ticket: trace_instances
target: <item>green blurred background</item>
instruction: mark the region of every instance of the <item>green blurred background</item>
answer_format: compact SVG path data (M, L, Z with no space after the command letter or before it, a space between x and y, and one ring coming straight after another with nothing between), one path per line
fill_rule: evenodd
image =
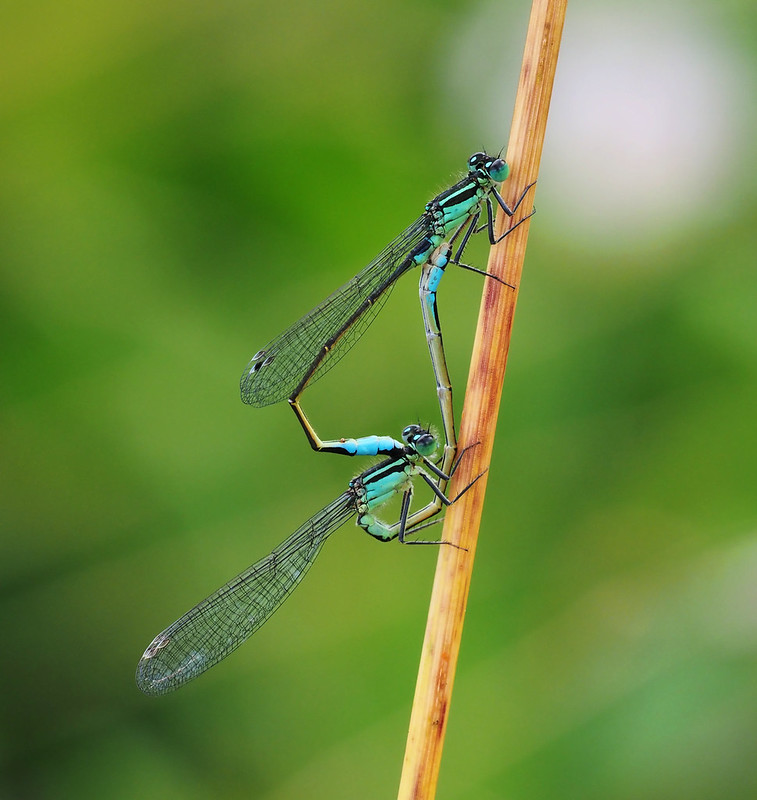
M435 560L432 549L378 544L349 525L332 538L303 586L251 643L182 692L156 700L141 696L132 679L137 660L155 633L266 551L337 494L365 463L313 454L285 405L253 410L238 400L238 376L254 351L368 262L434 195L457 177L471 151L505 145L529 8L527 3L397 2L379 4L162 0L113 5L81 0L6 5L0 30L0 237L2 361L0 597L2 798L385 798L395 796ZM754 100L757 8L743 1L709 4L575 3L569 11L522 287L438 797L443 800L505 798L752 798L757 796L757 366ZM324 437L398 432L409 421L439 421L413 277L407 277L359 346L306 395L306 407ZM461 403L482 281L451 270L439 296L449 360ZM472 263L486 263L483 241L469 250Z

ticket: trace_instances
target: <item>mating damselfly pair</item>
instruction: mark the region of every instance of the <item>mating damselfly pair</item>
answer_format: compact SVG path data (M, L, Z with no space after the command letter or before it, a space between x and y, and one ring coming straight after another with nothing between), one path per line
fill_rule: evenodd
M385 460L363 472L349 483L347 490L304 523L275 550L216 591L159 634L146 649L138 665L136 678L139 689L150 695L167 694L211 667L239 646L267 620L296 587L317 556L326 538L354 515L358 526L382 542L397 538L404 544L432 544L426 541L406 538L432 523L427 521L466 492L472 483L450 501L445 495L447 484L458 462L452 391L442 340L436 294L448 263L494 278L490 274L460 262L471 235L486 230L493 246L533 214L533 210L499 236L495 235L493 200L506 216L512 219L533 184L527 185L511 209L496 188L510 171L504 159L477 152L469 158L467 176L426 204L425 211L362 271L253 356L241 378L242 401L259 407L287 399L314 450L349 455L386 456ZM300 406L300 397L305 388L332 368L357 341L386 301L397 279L416 266L421 266L420 291L423 320L437 388L445 442L441 458L432 460L438 445L435 435L415 424L404 428L401 443L385 435L322 441ZM411 514L413 480L418 475L433 492L433 501ZM399 521L389 526L372 513L394 496L402 495ZM486 220L478 225L485 208Z

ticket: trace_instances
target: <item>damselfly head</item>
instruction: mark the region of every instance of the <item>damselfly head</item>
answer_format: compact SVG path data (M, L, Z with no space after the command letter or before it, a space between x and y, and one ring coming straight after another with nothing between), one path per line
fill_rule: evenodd
M509 173L509 167L505 160L497 157L496 159L492 160L487 170L489 175L494 182L501 182L505 180Z
M490 156L483 152L474 153L469 159L468 164L468 171L482 178L497 182L505 180L509 173L509 167L505 160L498 156L494 157Z
M406 445L422 456L429 456L434 453L437 447L437 439L430 431L416 424L413 424L406 427L402 432L402 438Z

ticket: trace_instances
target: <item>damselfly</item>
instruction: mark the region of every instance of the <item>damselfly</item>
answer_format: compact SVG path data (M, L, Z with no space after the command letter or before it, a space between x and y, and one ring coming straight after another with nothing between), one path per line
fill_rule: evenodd
M483 272L459 262L471 234L487 229L491 245L495 244L531 215L534 211L499 236L495 235L493 198L508 217L513 217L533 183L526 187L512 208L508 206L495 186L507 178L509 167L503 159L479 152L468 159L468 175L428 203L422 215L394 240L363 270L252 357L241 378L240 387L243 401L251 405L262 406L288 399L314 450L324 449L323 444L300 407L299 398L305 387L322 376L340 360L367 328L387 299L391 289L400 276L415 266L428 264L431 256L450 234L449 242L454 243L462 233L462 238L450 262L477 272ZM487 220L477 228L483 207L486 207ZM445 419L445 433L451 423Z
M299 583L317 556L325 540L351 517L357 516L357 525L382 542L397 538L405 544L432 544L405 538L427 525L413 524L409 512L413 491L412 478L419 475L446 506L455 502L472 484L451 501L445 497L430 473L440 479L449 480L429 459L437 447L435 435L417 425L410 425L403 430L402 437L404 444L386 436L341 441L345 454L386 455L387 459L350 481L348 489L302 525L271 553L212 594L155 637L140 659L136 674L137 686L148 695L160 695L173 691L225 658L268 620ZM389 526L374 516L374 511L391 498L402 494L400 520Z

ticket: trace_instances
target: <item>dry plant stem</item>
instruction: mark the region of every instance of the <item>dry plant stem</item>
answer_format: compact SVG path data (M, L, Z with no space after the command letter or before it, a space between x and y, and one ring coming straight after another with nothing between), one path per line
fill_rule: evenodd
M450 700L464 617L497 420L517 293L492 279L485 282L462 417L460 444L481 443L467 452L455 477L451 497L481 473L485 475L447 512L442 539L460 544L466 551L450 547L440 547L399 792L399 800L431 800L435 794ZM507 155L511 170L505 200L512 206L522 188L537 178L567 0L534 0L528 30ZM530 221L527 221L491 250L487 270L517 287L521 282L521 273ZM503 231L508 219L500 211L496 230Z

